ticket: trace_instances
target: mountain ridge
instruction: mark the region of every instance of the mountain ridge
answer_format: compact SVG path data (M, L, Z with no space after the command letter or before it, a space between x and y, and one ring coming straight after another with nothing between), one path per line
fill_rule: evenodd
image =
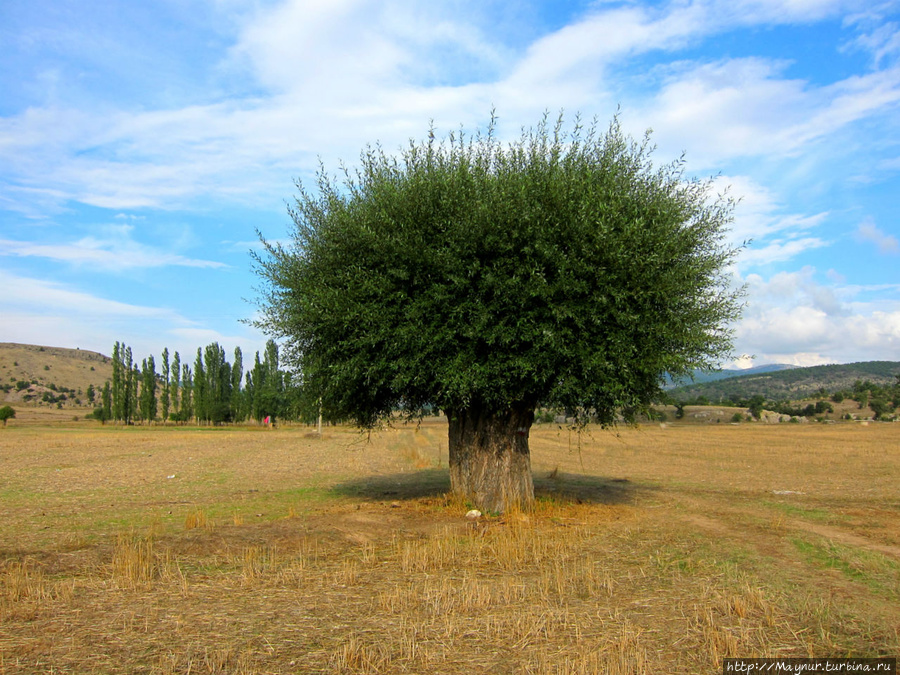
M846 364L837 364L803 367L793 367L765 372L757 372L724 377L716 380L677 386L666 391L675 400L686 400L704 397L710 401L745 400L756 395L762 395L768 400L801 400L820 394L822 389L829 393L851 389L856 381L868 381L882 386L894 384L900 371L900 361L865 361Z

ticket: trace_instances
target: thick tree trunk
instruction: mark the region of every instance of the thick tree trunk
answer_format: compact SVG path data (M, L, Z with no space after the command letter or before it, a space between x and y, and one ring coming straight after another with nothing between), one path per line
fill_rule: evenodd
M500 412L475 407L447 412L449 423L449 460L452 491L485 512L500 513L514 507L528 508L532 505L534 498L528 439L534 416L534 406L522 404Z

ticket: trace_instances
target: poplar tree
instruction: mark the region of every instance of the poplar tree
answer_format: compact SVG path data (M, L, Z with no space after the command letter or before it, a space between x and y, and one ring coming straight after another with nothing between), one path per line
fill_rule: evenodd
M124 419L124 388L123 365L122 361L124 357L123 350L117 340L113 346L112 365L112 389L111 393L112 405L112 419L117 422Z
M155 371L155 361L152 355L142 361L140 395L139 402L140 416L150 424L156 418L157 408L157 374Z
M172 360L170 381L167 384L174 419L180 419L180 414L181 408L179 392L180 374L181 365L179 352L175 350Z
M193 393L193 381L191 368L186 362L182 366L181 391L181 399L180 418L185 422L190 421L193 417L194 413L193 402L194 398Z
M194 379L193 384L193 411L198 423L207 420L206 409L206 379L205 370L203 362L202 350L198 347L194 365L193 375Z
M231 420L231 384L232 370L225 357L225 350L217 343L212 343L204 349L204 356L203 373L195 372L195 389L200 390L201 377L203 381L202 389L204 403L202 414L198 413L198 417L213 424L217 424Z
M123 362L123 376L124 384L122 394L123 403L122 406L122 420L127 425L133 421L137 405L136 404L137 399L136 395L137 383L139 379L135 374L133 367L133 359L131 347L125 347Z
M239 346L234 349L234 361L231 368L231 397L232 419L236 422L241 422L246 418L244 393L241 389L243 374L242 352Z
M167 422L169 415L170 402L169 385L170 370L169 353L168 348L164 348L161 355L162 360L161 371L161 379L162 385L160 395L161 413L163 424Z
M132 367L130 380L131 384L130 408L127 423L133 424L140 414L139 398L140 384L142 376L136 362Z
M112 418L112 407L110 381L104 383L101 394L101 420L103 423Z

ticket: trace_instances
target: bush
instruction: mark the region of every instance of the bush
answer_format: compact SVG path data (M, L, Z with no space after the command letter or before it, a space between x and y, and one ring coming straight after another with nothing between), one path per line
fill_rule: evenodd
M744 417L742 413L737 412L732 416L731 421L734 423L739 423L744 421Z
M16 412L11 406L7 405L0 408L0 421L2 421L3 426L6 426L8 419L16 418Z
M551 423L555 421L555 415L553 411L549 409L542 409L536 413L535 418L535 423Z
M818 401L815 405L815 414L832 413L833 411L833 406L824 401Z
M884 399L874 399L869 404L869 408L873 411L875 420L885 420L889 414L893 412L893 405L888 401Z

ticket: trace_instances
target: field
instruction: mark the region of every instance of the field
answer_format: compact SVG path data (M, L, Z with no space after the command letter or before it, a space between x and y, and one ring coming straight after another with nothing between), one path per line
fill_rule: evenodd
M900 650L900 424L651 426L579 434L547 424L532 431L533 466L539 498L534 511L465 521L467 506L448 498L446 424L437 420L365 435L348 428L329 428L321 439L303 428L102 428L84 422L52 425L20 420L0 432L0 673L718 673L726 656L898 656Z

